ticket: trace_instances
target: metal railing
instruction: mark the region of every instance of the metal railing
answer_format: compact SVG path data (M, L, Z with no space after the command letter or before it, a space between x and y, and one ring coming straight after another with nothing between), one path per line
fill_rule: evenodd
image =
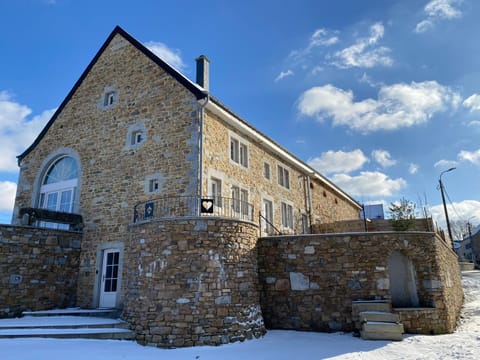
M154 199L139 203L134 208L134 223L142 221L147 221L155 219L180 217L199 216L213 216L234 218L254 222L254 209L253 205L247 202L237 199L215 196L217 197L202 197L195 195L189 196L165 197Z

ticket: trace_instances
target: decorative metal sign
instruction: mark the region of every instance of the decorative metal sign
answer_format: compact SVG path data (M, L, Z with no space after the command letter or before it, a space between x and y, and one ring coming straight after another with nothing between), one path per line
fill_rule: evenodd
M201 202L201 213L213 214L214 202L214 200L212 199L202 199Z
M150 202L145 204L144 217L147 218L152 217L154 214L154 203L152 202Z

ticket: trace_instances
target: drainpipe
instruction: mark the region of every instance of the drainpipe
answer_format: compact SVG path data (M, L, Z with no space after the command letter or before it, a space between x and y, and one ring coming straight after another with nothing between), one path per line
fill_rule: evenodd
M199 182L198 185L197 193L201 200L202 196L203 176L203 120L205 111L204 110L205 106L209 103L209 95L208 90L205 94L205 98L197 101L198 106L199 106L198 110L199 132L199 145L198 143L199 151L199 161L198 172L199 170L198 179ZM197 216L200 216L200 207L197 203Z
M308 215L309 223L310 233L312 233L312 206L311 187L311 183L310 176L308 175L306 176L307 184L307 195L308 207L307 212L308 210Z

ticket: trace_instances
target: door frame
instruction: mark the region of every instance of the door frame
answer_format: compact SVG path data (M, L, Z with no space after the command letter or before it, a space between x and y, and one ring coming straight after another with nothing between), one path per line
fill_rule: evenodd
M107 250L115 250L119 252L118 274L117 291L116 302L114 308L119 308L123 298L123 288L122 284L124 249L124 242L112 242L108 243L100 244L97 249L96 258L96 267L94 284L93 299L93 305L98 308L100 304L100 295L102 288L102 276L103 266L104 252Z

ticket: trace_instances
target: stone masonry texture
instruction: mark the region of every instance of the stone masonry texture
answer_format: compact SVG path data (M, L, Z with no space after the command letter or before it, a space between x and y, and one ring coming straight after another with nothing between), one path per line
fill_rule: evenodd
M10 317L19 316L22 310L42 310L56 308L62 308L76 305L77 276L78 272L81 237L81 234L73 232L4 225L0 225L0 317Z
M156 221L132 226L127 250L131 255L126 265L127 271L124 316L126 320L130 322L139 342L143 344L166 347L172 347L202 345L216 345L258 337L266 333L261 313L258 289L256 244L257 236L256 226L228 219L214 218L181 219Z
M97 251L100 245L124 243L128 240L128 225L132 222L134 206L139 202L147 200L153 196L168 196L191 195L197 193L198 152L192 144L196 144L198 135L197 126L196 99L190 92L122 37L117 34L90 70L51 127L38 144L22 161L15 207L15 212L23 207L38 206L38 182L37 177L43 178L53 154L76 154L80 173L78 190L79 203L76 209L83 217L84 223L81 257L81 275L79 279L78 306L95 307L99 304L94 302L94 284L99 281L96 277ZM132 149L128 137L129 129L136 125L144 127L146 140L139 146ZM158 173L161 186L155 195L145 192L147 175ZM118 95L117 102L107 109L99 105L106 88L115 90ZM121 292L118 307L124 301Z
M273 220L274 226L284 233L289 231L281 226L281 201L292 204L294 212L294 233L303 233L301 215L307 213L308 205L306 183L305 178L308 174L300 171L287 162L281 159L279 155L269 151L261 144L238 132L215 115L207 112L204 120L203 173L203 190L204 194L209 194L208 181L212 177L221 179L223 196L230 197L229 191L233 185L248 190L249 200L255 207L255 212L262 211L262 199L265 198L272 201L274 207ZM312 177L310 191L312 202L312 223L321 222L326 222L330 223L335 221L359 218L359 205L348 201L323 183ZM230 159L230 139L231 135L248 146L248 168L234 163ZM290 188L288 189L278 183L277 165L287 168L290 173ZM263 171L264 163L270 164L270 179L265 178Z
M432 233L408 232L400 233L390 232L384 233L314 235L261 238L258 243L258 256L262 311L267 328L324 331L351 331L355 328L352 319L352 301L360 299L372 300L379 299L391 300L390 288L396 284L389 284L388 258L392 251L399 251L411 259L415 270L420 308L393 310L399 314L407 332L412 333L435 334L454 332L463 301L460 273L456 256L443 240Z

